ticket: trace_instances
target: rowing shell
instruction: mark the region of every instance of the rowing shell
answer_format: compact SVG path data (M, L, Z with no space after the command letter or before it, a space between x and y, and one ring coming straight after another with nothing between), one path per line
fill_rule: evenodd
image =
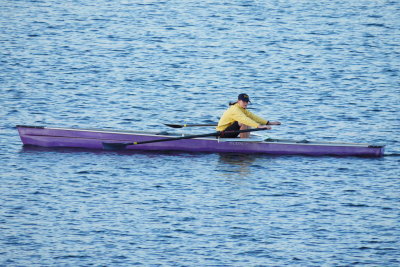
M152 143L126 146L128 150L171 151L209 152L224 153L233 153L283 155L304 155L319 156L324 155L347 156L381 157L384 152L384 146L380 146L363 143L316 142L304 140L300 141L281 139L270 139L262 140L258 139L224 138L208 137L204 138L184 139L165 142L156 142ZM180 135L171 135L167 133L161 133L138 131L130 131L99 129L55 128L51 127L18 125L17 127L21 140L24 145L31 145L45 147L66 147L96 149L104 149L104 143L131 143L162 139L179 137Z

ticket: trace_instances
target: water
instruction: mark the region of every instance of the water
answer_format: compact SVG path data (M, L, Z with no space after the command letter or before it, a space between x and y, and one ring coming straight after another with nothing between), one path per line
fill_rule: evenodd
M400 2L396 1L235 1L98 1L91 3L80 1L20 1L0 2L0 55L1 109L0 266L268 266L400 266L400 224L399 139ZM386 144L386 156L380 159L324 157L270 156L176 153L121 153L67 149L23 148L14 126L18 124L54 126L177 131L165 128L162 123L215 123L228 104L241 92L247 92L252 99L251 111L267 119L278 120L283 124L267 134L273 137ZM211 132L209 128L183 129L187 133Z

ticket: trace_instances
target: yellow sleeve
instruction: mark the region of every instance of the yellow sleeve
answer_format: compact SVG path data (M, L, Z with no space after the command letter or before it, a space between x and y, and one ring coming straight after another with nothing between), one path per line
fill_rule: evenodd
M253 127L255 128L259 126L259 124L264 124L268 121L266 121L252 113L248 111L238 107L234 107L236 108L232 109L232 113L231 115L234 120L251 127Z
M260 124L267 124L268 122L268 120L266 120L258 116L247 110L244 110L244 113L250 118L256 122Z

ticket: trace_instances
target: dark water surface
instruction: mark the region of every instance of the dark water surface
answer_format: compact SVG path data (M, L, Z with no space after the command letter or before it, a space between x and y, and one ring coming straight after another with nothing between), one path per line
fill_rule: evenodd
M0 266L294 266L400 266L400 175L399 171L400 107L400 1L394 1L134 1L20 1L0 1L0 114L2 119L0 145ZM166 128L163 123L203 123L216 122L228 103L243 91L251 95L253 112L267 119L282 121L282 125L268 132L271 137L386 144L386 156L378 159L356 158L173 153L122 153L65 149L23 148L14 126L18 124L54 126L177 131ZM211 132L210 128L182 130L187 133Z

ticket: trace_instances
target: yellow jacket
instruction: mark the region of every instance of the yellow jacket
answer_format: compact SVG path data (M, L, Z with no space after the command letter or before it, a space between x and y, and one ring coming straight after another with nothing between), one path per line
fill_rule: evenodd
M268 121L262 118L257 116L251 112L244 108L240 107L238 103L236 103L228 108L224 113L220 119L217 127L216 128L217 131L222 131L224 130L231 125L236 121L237 121L248 126L256 128L257 127L261 124L266 124L269 122Z

